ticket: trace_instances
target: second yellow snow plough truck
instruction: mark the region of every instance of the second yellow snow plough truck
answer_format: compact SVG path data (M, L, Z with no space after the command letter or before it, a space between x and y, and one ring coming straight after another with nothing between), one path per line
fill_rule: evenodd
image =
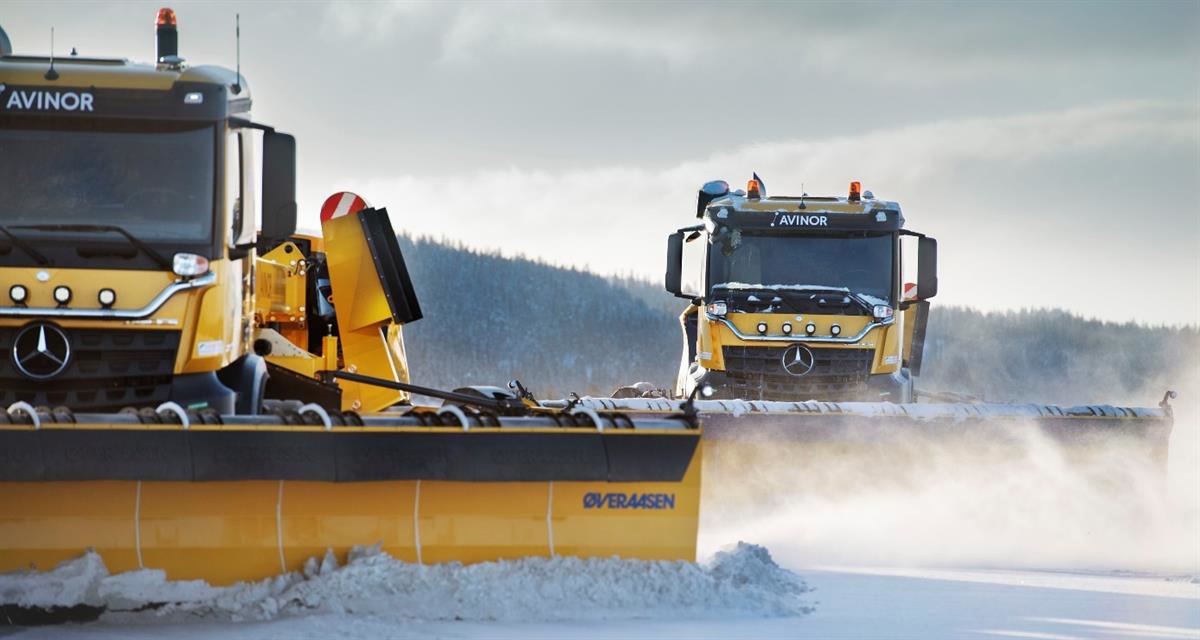
M1172 421L1169 391L1157 408L954 402L962 397L948 392L918 398L913 383L921 369L929 302L937 293L937 243L932 237L906 229L899 203L878 199L853 181L846 197L770 196L756 173L744 189L733 191L725 180L708 181L699 191L695 217L701 221L669 236L665 285L668 292L689 302L680 318L683 337L681 364L673 394L666 394L645 383L619 389L612 398L588 398L584 405L601 411L628 410L656 416L678 411L685 401L699 409L705 432L706 455L738 458L736 467L709 468L709 478L732 473L745 480L758 478L765 454L799 468L814 460L865 451L882 461L913 455L907 445L921 439L940 445L981 438L1011 439L1030 429L1068 446L1071 456L1114 446L1131 457L1164 467ZM767 443L762 447L716 446L712 442Z
M157 62L138 65L122 59L14 55L0 36L0 414L0 572L47 569L90 548L100 553L110 572L162 568L170 579L201 578L218 585L300 569L311 556L376 542L398 559L427 563L561 555L693 560L698 526L700 433L693 415L642 417L583 408L544 409L519 392L479 387L446 392L410 385L400 327L422 316L387 214L346 193L333 197L323 213L322 237L295 235L295 139L251 119L250 87L238 73L213 66L188 66L178 57L175 13L159 12ZM441 406L415 407L407 403L412 392L445 400Z

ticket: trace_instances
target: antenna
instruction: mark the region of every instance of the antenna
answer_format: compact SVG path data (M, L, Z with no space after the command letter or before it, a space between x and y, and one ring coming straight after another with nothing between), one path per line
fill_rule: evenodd
M231 89L234 95L240 94L242 89L240 82L241 78L240 69L240 13L235 15L236 24L235 29L236 53L236 77L235 82L232 86Z
M51 27L51 37L50 60L50 66L48 70L44 75L45 79L50 81L57 80L59 76L54 67L54 27Z

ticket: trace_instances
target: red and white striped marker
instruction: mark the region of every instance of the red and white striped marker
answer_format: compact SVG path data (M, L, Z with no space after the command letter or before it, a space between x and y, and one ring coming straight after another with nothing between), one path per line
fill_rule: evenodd
M323 222L355 213L369 206L365 199L351 192L338 192L326 199L321 208L319 219Z
M917 285L914 283L905 283L903 289L903 300L913 300L916 298L917 290Z

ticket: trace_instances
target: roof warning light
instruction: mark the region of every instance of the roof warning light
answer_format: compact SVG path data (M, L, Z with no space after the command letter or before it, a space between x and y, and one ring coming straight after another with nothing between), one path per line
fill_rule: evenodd
M156 17L156 58L158 63L177 64L181 62L178 55L178 35L176 14L172 9L163 7L159 10Z
M175 12L170 8L164 8L159 9L156 19L156 26L160 27L164 26L177 27L177 20Z
M755 171L747 184L747 197L753 199L758 199L765 196L765 184Z

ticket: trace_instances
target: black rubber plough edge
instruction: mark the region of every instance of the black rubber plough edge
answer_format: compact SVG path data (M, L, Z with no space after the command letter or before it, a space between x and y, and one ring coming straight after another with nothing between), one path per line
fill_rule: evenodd
M699 442L699 431L673 434L603 432L588 430L535 433L482 431L444 432L277 431L265 430L45 429L35 430L0 430L0 481L148 480L157 481L295 480L345 482L393 480L670 482L682 479Z

